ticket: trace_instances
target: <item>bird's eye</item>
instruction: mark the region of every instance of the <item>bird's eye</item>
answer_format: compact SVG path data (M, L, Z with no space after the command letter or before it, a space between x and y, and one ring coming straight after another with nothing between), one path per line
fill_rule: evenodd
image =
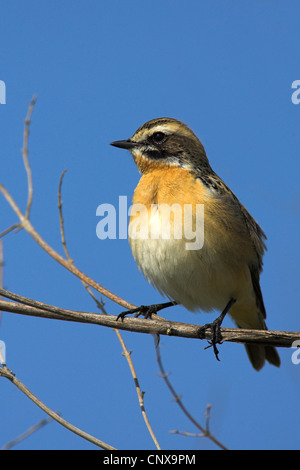
M152 136L152 140L156 143L161 143L165 140L166 136L163 132L155 132Z

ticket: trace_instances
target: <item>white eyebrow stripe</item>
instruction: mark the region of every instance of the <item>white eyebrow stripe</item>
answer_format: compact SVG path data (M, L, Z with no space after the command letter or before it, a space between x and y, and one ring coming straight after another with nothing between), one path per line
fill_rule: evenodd
M190 129L185 126L179 124L178 122L174 121L175 122L170 122L159 124L153 127L150 131L152 135L156 132L162 132L166 134L167 135L175 134L179 134L185 136L190 136L188 137L194 136L194 135Z
M151 129L151 134L155 133L156 132L162 132L169 135L170 134L174 132L175 128L175 125L174 128L171 128L171 126L168 122L168 124L161 124L156 126Z
M161 132L167 135L175 134L188 137L196 138L196 137L191 130L181 123L177 121L170 121L166 122L160 122L151 124L149 128L147 124L141 128L140 127L132 137L135 138L139 141L145 139L150 136L157 132Z

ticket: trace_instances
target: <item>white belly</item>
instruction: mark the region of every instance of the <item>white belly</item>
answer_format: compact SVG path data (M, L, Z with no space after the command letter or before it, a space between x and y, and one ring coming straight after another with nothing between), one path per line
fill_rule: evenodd
M226 259L227 255L223 257L209 248L205 242L201 248L196 250L187 249L187 244L190 240L183 238L176 239L177 235L173 233L169 239L163 239L162 221L158 214L148 220L148 215L144 213L145 220L142 224L143 228L138 236L133 236L134 220L131 220L129 228L129 240L132 252L138 266L142 271L147 280L163 294L181 304L191 311L200 310L209 311L213 309L223 310L232 296L234 296L237 285L236 275ZM150 228L155 237L150 238Z

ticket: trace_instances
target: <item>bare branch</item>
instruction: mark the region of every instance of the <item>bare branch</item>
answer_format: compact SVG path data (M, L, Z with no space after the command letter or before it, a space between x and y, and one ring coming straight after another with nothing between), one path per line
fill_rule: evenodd
M189 437L199 438L200 437L205 437L205 434L201 433L193 433L186 431L173 430L169 432L172 434L175 434L184 436Z
M123 354L126 359L130 369L134 382L142 415L148 430L152 438L157 449L161 451L161 448L154 433L145 410L144 402L142 393L134 366L131 357L131 352L127 348L119 330L114 329L123 350ZM63 179L66 170L64 170L60 178L58 193L58 204L60 225L61 237L62 242L65 253L68 260L74 264L72 259L67 248L66 239L64 229L64 222L62 210L62 206L61 191ZM91 296L96 303L97 307L106 315L108 315L104 307L104 302L99 302L95 295L89 287L85 282L81 281L87 291Z
M0 239L4 237L6 235L12 231L16 229L20 229L21 228L20 223L15 223L17 224L14 224L10 227L6 229L2 232L0 234Z
M29 128L30 126L32 113L37 99L36 94L32 99L29 107L27 115L25 119L24 127L23 144L22 152L25 169L27 174L28 190L28 197L25 216L28 220L31 208L33 195L32 174L31 169L29 164L28 153L28 146Z
M206 427L203 427L189 412L183 404L181 398L175 391L165 371L163 366L159 347L156 347L156 357L159 367L161 374L168 388L173 396L175 401L183 412L187 417L201 433L200 436L202 437L206 437L216 444L220 448L223 450L228 450L226 446L223 444L214 436L210 433L208 424L209 416L206 410Z
M67 170L66 168L62 173L60 178L58 192L58 205L59 215L60 227L61 239L64 251L68 260L73 263L73 261L70 256L66 245L66 242L64 230L64 223L62 211L62 206L61 191L63 180L63 178Z
M39 407L45 412L52 418L60 424L79 436L87 440L97 446L103 449L108 450L116 450L115 448L106 443L83 431L70 423L64 419L58 414L54 412L49 408L34 395L20 380L16 378L12 371L6 367L0 367L0 376L7 378L10 381Z
M127 309L133 309L137 307L110 291L79 270L69 259L65 259L50 246L45 241L34 228L30 221L21 211L15 201L5 187L0 182L0 190L16 214L20 221L20 226L26 230L32 237L50 256L80 279L82 281L93 288L98 292ZM300 339L300 334L297 332L293 332L262 330L252 330L221 328L223 341L228 341L242 343L255 343L285 347L290 347L293 341ZM114 324L114 328L154 334L163 334L194 338L199 338L198 333L199 326L174 322L158 321L162 319L156 315L156 320L151 322L140 320L125 318L123 322L119 322L118 325ZM94 320L88 319L87 314L79 320L78 313L73 313L71 318L63 318L75 321L95 322ZM206 330L204 339L211 339L210 331ZM27 309L26 314L33 314L33 310ZM103 326L112 326L102 322ZM21 313L18 306L19 310L13 313ZM47 316L51 318L50 311ZM38 316L43 316L40 311ZM25 314L25 309L21 312ZM60 313L61 317L64 314ZM166 325L169 325L166 330Z
M115 330L118 336L118 338L122 346L123 350L123 354L127 360L129 365L136 389L137 394L142 415L151 436L154 442L157 449L162 450L153 431L146 413L144 402L143 394L141 390L135 369L132 362L131 357L132 351L128 351L121 335L119 331Z
M199 338L199 331L200 325L177 322L172 321L155 316L151 319L133 318L126 318L122 321L116 321L117 316L86 312L73 311L53 306L34 300L23 297L0 288L0 295L20 303L16 303L4 301L0 301L0 310L13 313L40 317L79 322L96 324L107 327L116 329L148 334L173 336L196 339L202 339L211 340L211 334L210 330L205 331L205 334ZM293 342L300 339L300 333L296 332L263 330L254 330L231 328L221 328L223 342L246 343L269 345L280 347L291 347Z
M64 258L58 253L40 236L31 223L22 212L12 197L3 184L0 183L0 190L13 210L14 210L20 221L20 227L24 228L40 246L46 252L54 259L81 280L99 292L118 304L127 309L137 308L136 306L130 303L108 290L78 269L68 260Z
M25 122L23 145L23 151L22 149L24 163L27 174L28 186L28 200L25 214L22 213L16 202L4 185L0 183L0 190L7 201L19 219L20 223L13 226L13 228L19 227L25 229L39 245L43 250L47 252L50 256L84 282L99 292L125 308L128 309L136 308L136 306L128 302L110 291L99 284L79 270L75 265L68 260L65 259L50 246L39 234L34 228L29 220L29 216L32 200L32 178L28 158L28 140L30 120L35 102L36 102L36 96L31 101ZM12 226L9 228L2 233L6 234L12 230Z

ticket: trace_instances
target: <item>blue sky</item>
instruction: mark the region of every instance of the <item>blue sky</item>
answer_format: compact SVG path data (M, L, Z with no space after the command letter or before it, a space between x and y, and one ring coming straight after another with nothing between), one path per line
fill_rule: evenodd
M109 142L129 137L144 121L161 116L174 117L187 123L203 142L213 168L226 182L261 225L268 236L268 246L261 283L267 311L268 329L299 331L299 188L300 106L291 102L293 80L300 80L299 22L300 4L297 0L191 1L94 1L17 1L2 4L0 23L0 79L6 83L6 105L0 105L1 170L0 180L10 190L21 207L25 209L27 192L21 153L24 117L33 94L38 95L30 132L30 160L33 174L34 194L31 221L48 243L62 254L57 207L57 191L60 174L67 167L63 188L63 207L68 248L77 266L104 286L136 305L160 302L162 297L146 282L133 261L127 240L99 240L96 236L96 208L103 203L117 204L120 195L128 196L128 204L139 176L130 154L109 146ZM5 341L8 365L35 395L78 427L120 449L154 449L153 444L142 419L132 378L115 334L110 329L3 313L0 326L0 340ZM221 362L217 362L203 342L161 337L162 359L175 388L192 414L203 424L206 405L211 404L211 431L230 449L299 449L300 367L291 362L291 349L280 350L282 365L279 370L268 365L259 374L252 369L241 345L225 344L220 348ZM77 310L96 311L96 307L77 279L49 258L23 230L4 239L4 285L10 291L54 305ZM132 357L145 398L145 407L161 447L165 449L215 449L210 441L169 434L170 430L197 432L172 400L158 370L151 336L123 333L124 339ZM0 447L42 419L44 414L4 378L0 383ZM90 449L94 446L52 422L19 445L17 449ZM165 317L179 321L202 324L213 319L215 315L193 314L180 307L165 311ZM0 196L0 232L16 221L15 215ZM106 306L110 314L120 313L120 307L108 300ZM229 317L223 326L233 326Z

